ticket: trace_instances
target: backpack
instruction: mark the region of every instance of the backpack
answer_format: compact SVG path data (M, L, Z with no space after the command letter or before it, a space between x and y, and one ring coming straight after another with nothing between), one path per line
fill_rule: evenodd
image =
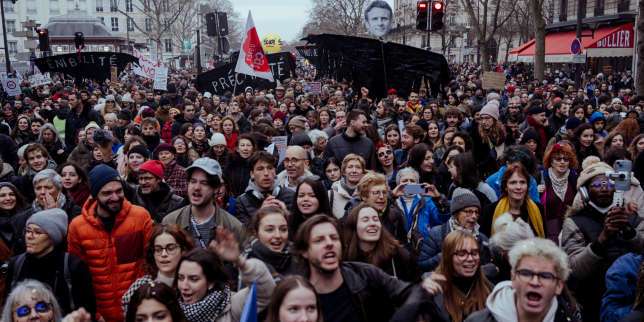
M70 303L70 308L72 311L75 310L75 306L72 294L72 283L71 274L69 268L69 253L64 253L64 263L63 276L67 286L68 295ZM11 289L15 288L18 282L17 279L20 275L21 270L23 265L26 258L26 254L24 253L16 257L15 267L11 283ZM56 285L58 279L58 275L57 274L55 283ZM54 284L54 288L57 286Z

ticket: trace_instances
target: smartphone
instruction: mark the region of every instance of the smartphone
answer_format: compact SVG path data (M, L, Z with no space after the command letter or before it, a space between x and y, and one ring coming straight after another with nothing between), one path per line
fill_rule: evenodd
M408 195L422 194L425 193L425 187L421 184L406 184L404 187L404 193Z
M619 191L628 191L631 185L631 181L632 161L628 160L616 160L614 166L614 172L609 176L613 179L615 183L615 189Z

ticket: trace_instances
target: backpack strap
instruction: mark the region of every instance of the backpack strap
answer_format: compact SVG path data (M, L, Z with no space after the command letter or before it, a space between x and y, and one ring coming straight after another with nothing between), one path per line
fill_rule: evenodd
M65 252L64 265L64 270L63 272L65 281L67 285L69 301L71 310L75 310L76 309L73 298L72 289L72 280L69 265L70 258L69 253Z
M18 255L14 263L14 271L12 277L11 285L11 289L15 288L17 284L24 262L26 258L26 254L24 253L19 255Z

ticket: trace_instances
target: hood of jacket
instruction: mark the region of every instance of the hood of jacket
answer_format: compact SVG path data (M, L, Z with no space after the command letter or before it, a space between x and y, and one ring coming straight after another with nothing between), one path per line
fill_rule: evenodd
M342 183L343 181L343 179L342 179L333 183L331 187L334 191L334 193L338 193L339 194L343 197L349 199L353 198L352 197L352 194L348 191L345 188Z
M514 322L519 320L515 302L515 292L512 286L512 281L503 281L495 286L495 287L488 297L486 303L487 308L498 322ZM550 307L543 321L544 322L554 322L558 303L556 297L553 297Z

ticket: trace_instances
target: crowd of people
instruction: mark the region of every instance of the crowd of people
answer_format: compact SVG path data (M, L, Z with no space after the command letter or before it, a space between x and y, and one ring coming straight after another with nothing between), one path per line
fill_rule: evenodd
M588 75L579 87L562 71L548 72L544 81L532 80L527 65L498 66L508 79L504 88L485 90L478 66L452 65L452 80L433 98L431 89L388 89L386 97L375 98L367 87L355 88L351 82L321 79L321 93L306 92L311 72L283 81L273 89L240 88L240 93L214 94L197 90L188 71L172 71L166 92L153 91L151 81L127 73L117 82L70 82L55 74L51 84L33 87L23 80L21 96L2 98L0 133L0 241L2 322L35 321L169 321L180 322L239 321L249 294L255 292L260 322L435 321L644 321L644 152L644 96L635 96L630 72Z

